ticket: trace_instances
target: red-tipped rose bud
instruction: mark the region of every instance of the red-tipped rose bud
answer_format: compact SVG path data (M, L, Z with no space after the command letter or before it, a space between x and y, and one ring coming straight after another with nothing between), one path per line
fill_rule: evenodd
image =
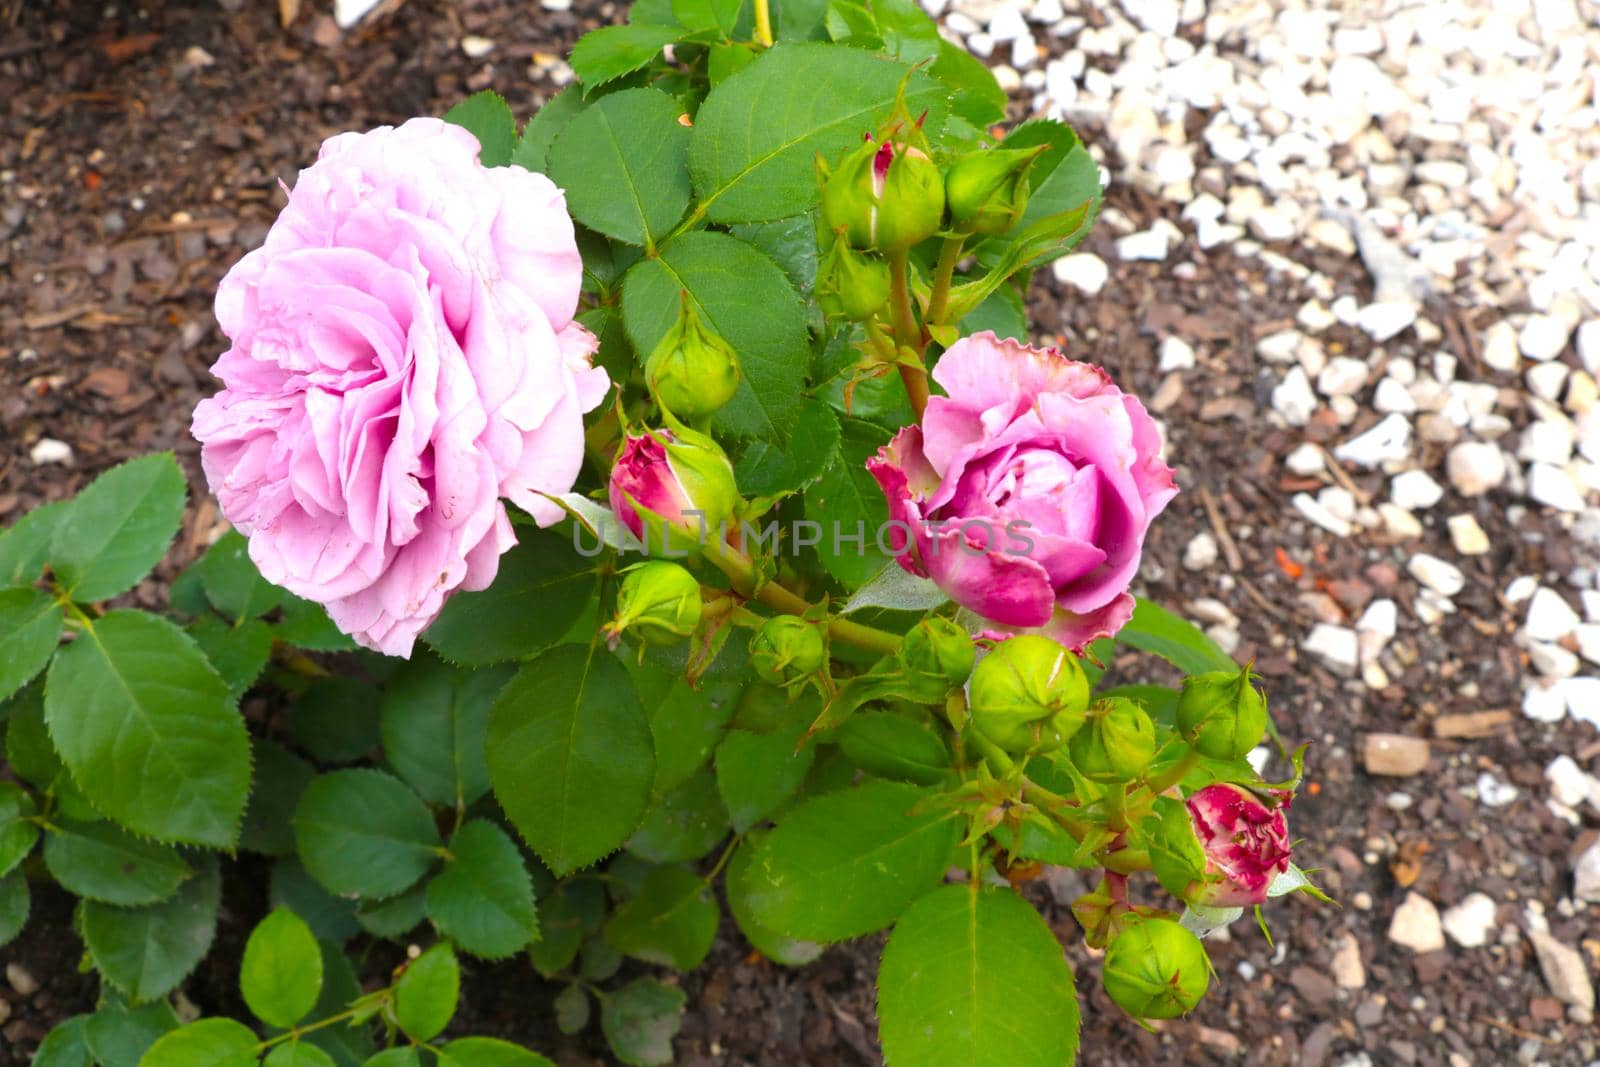
M651 394L660 406L681 419L694 421L708 417L731 399L737 390L740 374L737 356L727 342L704 325L691 299L684 293L679 318L650 354L645 364L646 380Z
M1188 1013L1201 1000L1209 984L1210 968L1204 947L1196 935L1169 918L1131 917L1110 942L1103 962L1102 975L1104 985L1112 1000L1132 1016L1141 1019L1169 1019Z
M739 499L732 468L720 447L708 436L681 427L675 430L648 430L642 435L628 435L612 470L609 486L610 504L619 521L652 552L675 555L694 551L703 541L715 537L735 512Z
M845 157L825 182L822 193L823 220L828 230L841 234L854 248L893 251L908 248L933 235L940 229L945 207L944 183L938 168L921 148L894 141L879 142L871 139Z
M1195 832L1206 854L1206 872L1203 886L1188 895L1189 902L1219 907L1241 907L1264 903L1272 881L1290 868L1291 847L1282 805L1240 786L1225 783L1209 786L1192 794L1186 801Z

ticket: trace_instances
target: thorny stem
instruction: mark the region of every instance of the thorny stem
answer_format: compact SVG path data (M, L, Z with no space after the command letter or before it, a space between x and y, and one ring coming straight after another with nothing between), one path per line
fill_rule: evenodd
M934 324L942 324L947 310L953 275L965 241L964 236L951 236L944 239L936 267L931 295L927 313L927 322Z

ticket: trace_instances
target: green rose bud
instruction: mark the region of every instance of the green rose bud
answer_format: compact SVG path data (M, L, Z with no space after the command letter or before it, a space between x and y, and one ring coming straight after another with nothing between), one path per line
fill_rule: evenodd
M884 308L890 297L890 274L887 262L874 255L857 251L845 239L831 240L831 246L819 266L815 291L820 305L827 314L855 321L867 320Z
M1169 1019L1185 1014L1194 1008L1209 986L1210 966L1201 939L1172 919L1131 916L1108 945L1102 968L1103 982L1109 997L1133 1017L1143 1019Z
M767 620L750 640L750 662L757 676L773 684L787 686L802 682L823 668L826 662L826 651L820 625L792 616L775 616Z
M645 374L650 393L659 405L681 419L695 421L709 416L729 401L736 392L741 377L736 353L722 338L705 327L688 294L684 292L679 318L650 354L645 364Z
M1106 782L1127 782L1139 777L1148 767L1156 752L1156 736L1153 722L1143 707L1135 701L1125 698L1113 697L1099 702L1090 710L1084 727L1072 736L1069 751L1072 761L1084 775L1092 780Z
M826 177L822 191L822 216L827 229L840 235L855 248L894 251L909 248L939 231L945 208L944 182L937 167L921 148L891 140L880 143L870 138L844 158L836 171Z
M1185 680L1177 705L1176 722L1178 733L1204 756L1221 760L1240 760L1261 741L1268 725L1268 713L1265 700L1252 682L1250 669L1246 667L1236 672L1222 670L1191 676Z
M964 683L972 673L976 652L971 636L960 626L946 618L935 616L921 621L904 636L897 657L908 692L912 699L927 703L943 702L951 689Z
M973 726L990 741L1009 752L1018 752L1033 748L1043 750L1064 744L1082 725L1088 704L1089 684L1079 661L1058 643L1038 635L1018 635L998 644L974 669L968 691Z
M702 611L700 585L693 575L679 564L653 560L627 570L619 589L617 615L605 630L613 638L630 630L647 644L670 645L692 635L700 622Z
M1011 229L1022 216L1026 208L1030 191L1027 172L1048 146L1041 145L1028 149L994 149L973 151L957 159L945 175L946 194L952 221L958 229L979 234L1001 234Z

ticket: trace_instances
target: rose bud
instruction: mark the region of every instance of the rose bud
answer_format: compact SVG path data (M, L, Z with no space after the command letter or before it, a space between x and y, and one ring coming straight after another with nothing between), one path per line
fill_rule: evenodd
M661 407L683 420L696 421L707 418L731 399L737 390L741 370L735 352L721 337L705 327L690 298L685 291L678 320L650 354L645 364L646 379L651 395Z
M1204 756L1220 760L1240 760L1260 742L1267 728L1268 714L1264 698L1252 683L1249 667L1235 672L1224 670L1190 676L1185 679L1177 704L1176 723L1178 733Z
M1209 984L1210 964L1200 939L1175 920L1131 915L1108 945L1102 968L1103 983L1110 998L1132 1017L1140 1019L1166 1019L1180 1016L1192 1010L1203 996Z
M1127 782L1139 777L1148 767L1155 754L1156 740L1154 724L1145 709L1137 702L1127 698L1111 697L1098 703L1089 711L1084 727L1071 737L1069 754L1074 765L1090 780L1106 782Z
M842 160L837 170L825 178L822 193L822 215L826 229L841 234L854 248L893 251L907 249L939 231L945 208L944 184L937 167L922 149L901 142L868 140Z
M885 307L889 299L891 284L888 263L878 256L857 251L845 239L834 239L819 266L815 291L819 302L825 313L855 321L863 321L871 318Z
M1187 805L1194 831L1206 855L1206 875L1203 889L1189 895L1190 902L1219 907L1242 907L1263 903L1273 879L1290 869L1291 847L1282 806L1238 785L1223 783L1204 788L1189 796Z
M670 645L693 634L699 623L703 607L699 582L681 565L663 561L650 561L627 570L619 589L617 615L605 628L606 636L615 639L625 631L630 631L646 644Z
M609 494L612 511L630 533L643 542L647 551L681 555L694 550L709 537L719 536L718 530L733 516L740 500L732 468L720 447L706 435L681 427L675 430L647 430L641 435L627 435L611 472Z
M943 701L951 689L966 682L973 670L976 652L972 639L964 629L949 619L935 616L921 621L904 636L897 657L909 694L915 699L930 703Z
M945 175L945 187L951 218L956 228L965 232L994 235L1008 232L1024 214L1030 191L1026 173L1049 146L1040 145L1029 149L993 149L972 151L956 160Z
M974 728L999 747L1010 752L1058 747L1082 726L1090 693L1087 678L1078 660L1059 644L1039 635L1021 635L1002 642L976 664L967 690Z
M758 677L775 685L788 686L802 682L823 668L826 662L826 649L822 633L818 625L793 616L775 616L767 620L751 639L749 647L750 664Z

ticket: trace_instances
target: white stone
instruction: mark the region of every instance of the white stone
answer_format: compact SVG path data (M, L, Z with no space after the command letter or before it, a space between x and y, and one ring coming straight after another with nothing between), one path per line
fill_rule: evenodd
M1480 343L1484 362L1492 368L1504 372L1513 373L1518 369L1521 360L1516 329L1509 323L1500 320L1483 333Z
M1576 347L1580 358L1586 370L1592 375L1600 378L1600 318L1584 322L1576 331Z
M1596 1003L1595 991L1582 954L1577 950L1558 941L1543 931L1535 929L1529 932L1529 939L1533 946L1544 978L1552 993L1562 1002L1592 1011Z
M1528 370L1525 377L1530 390L1537 396L1553 403L1558 401L1569 374L1569 368L1563 363L1553 361L1534 365Z
M1302 648L1307 652L1318 657L1335 672L1345 675L1353 675L1359 664L1359 648L1356 630L1325 623L1317 623L1302 643Z
M1534 683L1525 689L1522 704L1522 711L1525 717L1538 722L1551 723L1558 722L1565 718L1567 705L1565 695L1559 687L1553 684Z
M1176 336L1168 336L1162 340L1159 352L1159 370L1163 373L1194 368L1196 364L1196 353L1192 346Z
M1151 230L1139 231L1118 239L1115 245L1118 257L1125 261L1141 260L1152 261L1166 260L1171 246L1167 235L1152 228Z
M1455 597L1465 586L1465 577L1458 568L1444 560L1426 553L1417 553L1408 561L1407 570L1419 583L1446 598Z
M1410 414L1417 410L1417 405L1410 392L1402 383L1393 377L1384 377L1377 385L1373 399L1373 406L1378 412L1387 414L1391 413Z
M1541 586L1534 593L1529 601L1524 623L1524 631L1533 640L1551 642L1558 641L1574 632L1581 621L1578 614L1561 595L1548 587Z
M1600 840L1596 840L1580 855L1574 865L1574 896L1581 901L1600 902Z
M1564 805L1576 808L1600 790L1600 781L1581 769L1570 756L1563 754L1557 756L1546 766L1545 775L1550 784L1552 797Z
M1001 8L991 19L988 26L988 33L997 42L1001 43L1011 41L1023 36L1032 36L1021 9L1010 5Z
M1180 6L1177 0L1121 0L1122 7L1132 19L1145 29L1163 37L1176 36L1179 24Z
M1576 513L1584 510L1585 504L1583 493L1574 481L1563 468L1544 463L1534 463L1529 466L1527 481L1527 492L1529 497L1537 502L1561 511Z
M1385 501L1377 505L1377 512L1386 531L1390 536L1403 539L1420 538L1423 533L1423 527L1413 513L1390 502Z
M1423 470L1410 470L1397 475L1391 482L1390 489L1391 499L1396 505L1411 510L1431 508L1442 499L1445 489Z
M1535 673L1546 678L1569 678L1577 675L1580 665L1578 656L1559 645L1534 641L1528 644L1529 662Z
M1518 458L1525 461L1564 465L1571 459L1575 441L1575 433L1572 421L1559 417L1536 420L1523 430L1518 449ZM1560 366L1560 364L1547 364L1543 366Z
M1448 479L1459 494L1470 497L1479 496L1503 484L1507 476L1507 466L1503 451L1493 443L1469 441L1454 446L1448 454L1446 464Z
M1442 923L1435 905L1425 897L1413 891L1409 893L1393 915L1388 931L1388 939L1419 954L1437 951L1446 947Z
M1058 281L1072 286L1089 295L1098 294L1109 279L1109 267L1101 258L1092 253L1083 252L1069 255L1056 260L1052 265L1053 274Z
M1470 894L1459 903L1445 911L1441 917L1441 924L1445 933L1460 946L1466 948L1477 948L1487 944L1496 924L1496 905L1493 899L1479 891Z
M1546 314L1536 314L1529 317L1519 335L1518 342L1521 353L1529 359L1540 361L1552 360L1563 351L1572 332L1572 323L1558 316Z
M1318 408L1318 400L1312 389L1309 378L1303 368L1294 365L1288 372L1281 383L1274 388L1272 395L1272 405L1290 426L1304 426Z
M1568 715L1575 719L1600 727L1600 678L1585 676L1561 679L1556 686L1565 701Z
M1291 505L1306 518L1319 527L1339 537L1348 537L1353 532L1349 522L1332 511L1322 503L1305 493L1297 493L1291 499Z
M1578 645L1578 652L1584 658L1595 664L1600 664L1600 623L1585 622L1578 625L1574 630L1573 635Z
M1336 447L1334 451L1335 458L1369 469L1378 467L1385 462L1401 460L1409 455L1411 423L1404 415L1390 414L1364 433Z
M468 58L475 59L483 58L493 51L495 44L493 40L481 36L469 35L461 38L460 45L463 52Z
M1218 559L1218 545L1213 535L1208 532L1201 532L1187 543L1182 559L1183 568L1193 571L1205 571L1214 566Z
M1304 443L1295 448L1285 459L1285 465L1292 473L1303 476L1309 476L1322 471L1325 467L1323 451L1314 444Z
M1259 339L1256 344L1256 354L1265 361L1272 363L1289 363L1294 361L1304 338L1299 331L1290 329L1276 332Z
M1416 322L1416 307L1408 301L1383 301L1362 306L1358 312L1356 325L1366 332L1378 343L1383 343L1395 337Z
M1489 807L1503 807L1515 801L1521 792L1515 787L1487 771L1482 771L1477 777L1475 785L1480 803Z
M35 465L56 464L71 464L74 457L73 448L66 443L52 438L40 438L30 449L29 454L31 460Z
M1297 220L1285 206L1275 204L1250 214L1246 224L1249 230L1259 240L1269 242L1293 240L1297 233Z
M1330 961L1330 971L1336 985L1344 989L1360 989L1365 987L1367 979L1361 956L1359 942L1351 935L1347 933L1340 936Z
M1338 357L1329 361L1323 368L1317 378L1317 390L1325 396L1353 396L1361 390L1366 383L1369 371L1367 364L1362 360L1349 357Z
M335 0L334 7L334 15L335 21L340 28L348 28L354 25L364 17L377 6L380 0Z
M1474 556L1487 554L1491 547L1488 536L1475 517L1468 512L1450 517L1446 522L1453 546L1458 553L1464 556Z

